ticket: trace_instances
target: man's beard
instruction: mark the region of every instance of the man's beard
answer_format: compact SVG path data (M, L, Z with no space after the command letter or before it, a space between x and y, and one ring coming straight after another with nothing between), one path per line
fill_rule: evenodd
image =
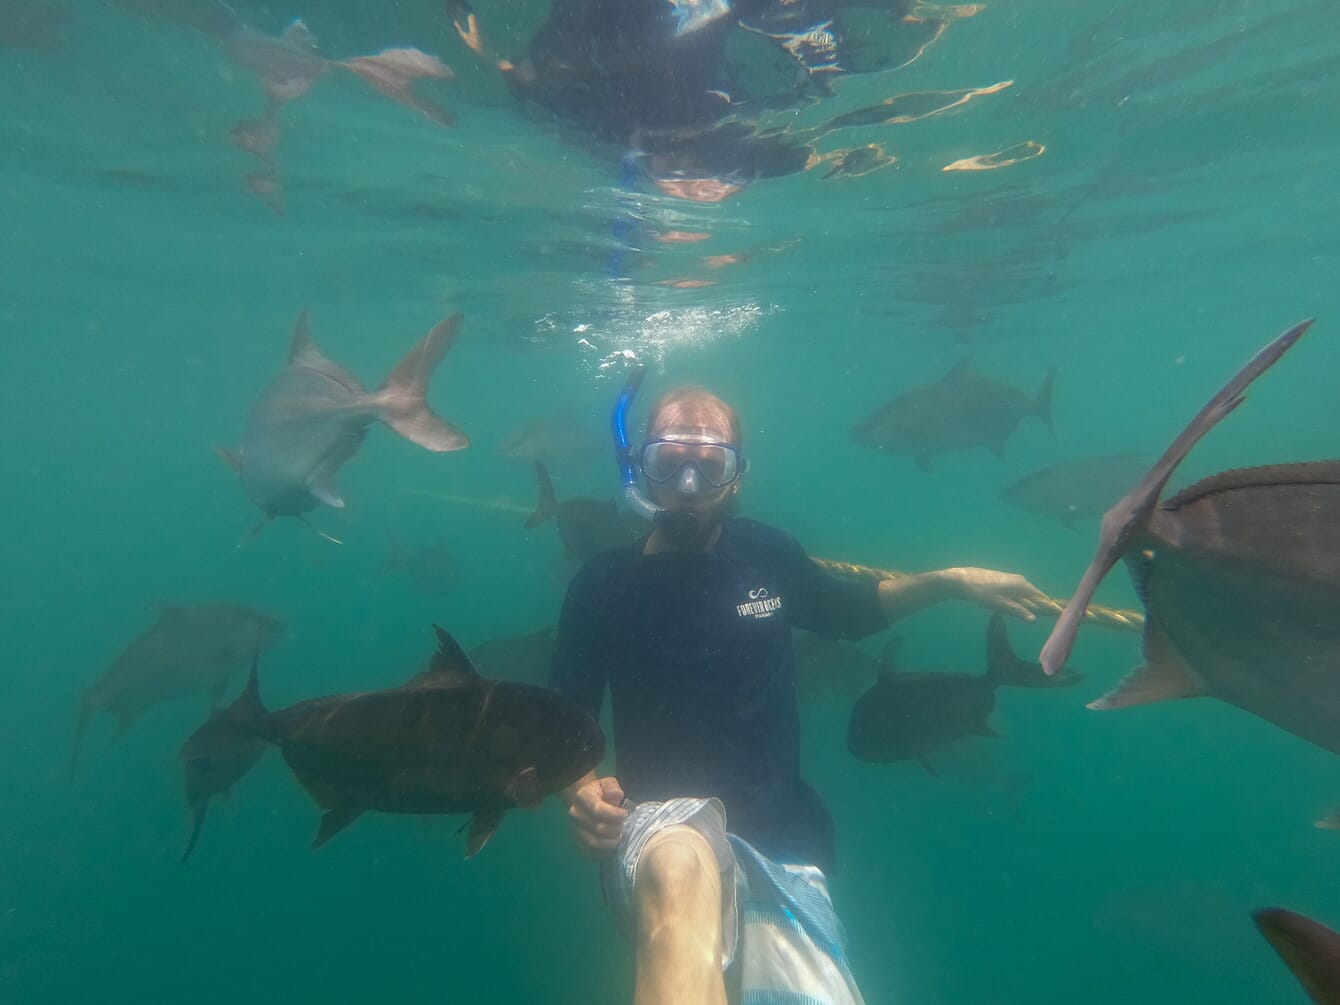
M699 550L707 546L717 531L734 509L734 496L720 504L706 509L661 510L655 518L655 524L660 529L666 543L673 549L686 551Z

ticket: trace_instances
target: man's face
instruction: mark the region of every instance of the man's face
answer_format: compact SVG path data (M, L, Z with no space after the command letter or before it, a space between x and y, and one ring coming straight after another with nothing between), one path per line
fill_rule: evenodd
M730 442L731 430L710 421L681 421L653 428L644 447L643 471L650 497L672 517L663 525L674 546L688 548L708 543L725 518L740 484L740 458Z

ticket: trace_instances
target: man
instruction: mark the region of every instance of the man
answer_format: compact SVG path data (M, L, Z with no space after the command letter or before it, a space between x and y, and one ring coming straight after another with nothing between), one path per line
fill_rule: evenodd
M823 873L833 868L832 822L818 797L800 778L798 714L791 647L791 626L855 639L938 601L955 598L1032 620L1022 603L1042 596L1025 578L981 569L949 569L884 582L838 580L816 566L793 539L772 527L729 516L744 470L740 422L730 406L705 390L689 388L669 393L653 407L639 466L657 516L650 534L635 545L606 552L591 560L571 582L560 622L552 679L559 690L598 715L606 686L611 691L618 777L588 775L567 790L576 843L587 855L603 858L607 899L637 943L636 1005L725 1005L729 978L737 1001L782 991L837 1005L862 1002L845 962L840 925L832 914Z

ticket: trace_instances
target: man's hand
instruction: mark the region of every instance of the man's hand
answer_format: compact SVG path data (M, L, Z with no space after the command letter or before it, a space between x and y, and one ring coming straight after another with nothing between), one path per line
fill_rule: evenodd
M618 780L612 776L600 777L589 775L570 790L569 819L572 825L574 841L585 856L601 859L613 852L617 845L628 813L622 806L626 797Z
M1027 621L1035 621L1035 615L1025 604L1039 605L1048 601L1047 596L1022 576L993 570L968 567L944 570L956 582L960 598L984 608Z

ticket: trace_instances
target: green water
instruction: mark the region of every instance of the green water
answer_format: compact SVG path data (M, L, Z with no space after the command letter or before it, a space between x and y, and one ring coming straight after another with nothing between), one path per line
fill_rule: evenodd
M91 0L69 0L53 47L0 47L0 300L5 546L0 640L10 683L0 714L0 1002L616 1002L630 999L631 957L603 910L593 866L572 853L558 806L510 815L484 854L465 863L450 819L425 833L412 822L370 814L316 854L307 849L318 815L278 758L268 758L210 818L194 860L177 865L188 827L174 751L205 714L204 697L156 708L118 743L97 719L77 782L64 776L78 694L150 620L154 601L236 600L282 614L290 630L266 661L269 703L400 682L427 655L434 620L469 645L554 624L563 590L554 528L521 530L535 492L529 468L500 457L498 444L521 421L563 407L599 428L619 386L611 355L631 351L653 367L648 390L701 381L739 406L751 457L744 511L792 531L812 553L906 570L970 564L1015 570L1064 597L1087 563L1095 537L1003 506L998 488L1044 463L1124 449L1154 455L1247 354L1290 323L1316 314L1317 327L1183 466L1187 479L1235 465L1334 457L1340 123L1340 8L1329 2L989 3L904 69L843 80L822 104L776 120L797 129L895 94L1012 85L931 120L845 130L819 141L817 154L879 142L897 162L864 177L820 179L827 167L758 184L715 206L618 188L617 158L522 115L492 73L472 58L430 1L237 6L249 23L272 32L300 14L334 57L412 44L453 64L458 80L427 86L459 119L449 130L379 96L350 74L329 75L281 112L282 217L242 185L256 161L228 145L228 130L263 106L261 86L206 36ZM915 765L857 765L845 751L846 698L804 709L806 773L834 811L843 866L832 886L865 997L873 1003L1302 1002L1303 994L1248 922L1249 909L1277 902L1340 923L1336 835L1310 826L1340 795L1333 756L1220 702L1187 702L1099 715L1082 707L1140 660L1137 635L1088 631L1073 660L1090 678L1074 692L1003 692L993 722L1005 739L968 741L931 779ZM376 427L341 479L349 508L312 515L343 547L284 520L237 548L256 513L209 446L237 444L249 404L282 363L292 322L306 304L321 348L368 381L379 380L413 341L448 313L465 313L464 333L433 384L432 405L472 436L469 451L433 456ZM850 425L895 393L936 378L969 352L977 370L1029 389L1056 366L1055 433L1025 421L1001 461L984 451L941 457L933 475L850 443ZM985 617L959 604L924 613L899 628L910 664L976 671ZM380 575L388 529L410 544L441 538L456 554L465 583L445 599L411 592L403 577ZM497 46L520 45L544 6L479 2ZM562 495L612 495L614 468L603 452L560 473ZM624 282L608 278L612 222L635 209L644 221ZM946 164L1031 141L1043 156L991 172L944 172ZM1124 575L1114 575L1099 597L1119 607L1136 604ZM1013 628L1019 650L1036 652L1047 625ZM654 240L670 230L710 235L693 245ZM714 269L709 254L746 259Z

